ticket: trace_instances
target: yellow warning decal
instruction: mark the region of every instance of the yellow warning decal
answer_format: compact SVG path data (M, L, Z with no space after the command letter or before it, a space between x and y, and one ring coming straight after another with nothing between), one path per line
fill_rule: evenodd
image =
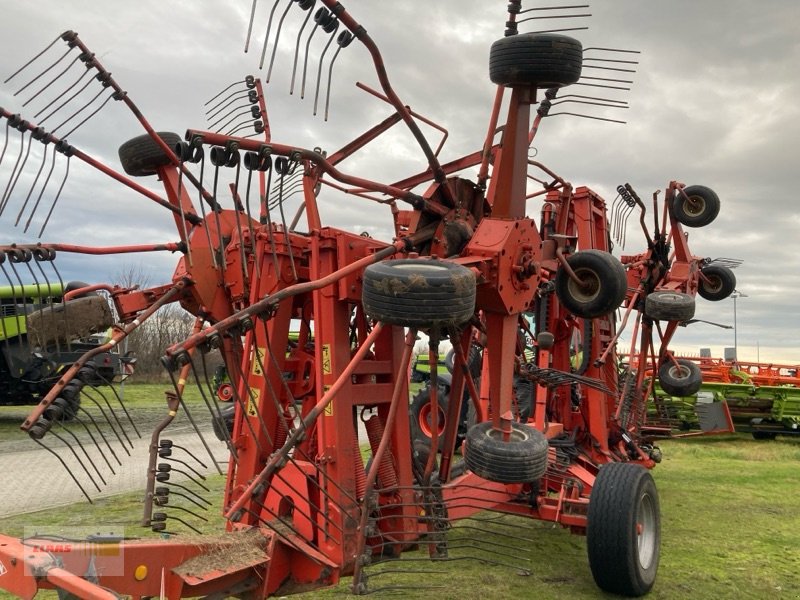
M332 374L331 361L331 351L330 344L324 344L322 348L322 366L323 374Z
M248 399L247 408L247 416L254 417L258 415L258 402L259 398L250 395Z
M333 402L331 402L325 407L324 412L325 416L333 416ZM331 386L332 385L324 385L323 388L323 394L328 392L330 390Z
M262 367L264 360L266 350L262 347L259 347L252 352L251 357L251 374L258 376L263 376L263 371ZM257 349L257 355L255 354Z

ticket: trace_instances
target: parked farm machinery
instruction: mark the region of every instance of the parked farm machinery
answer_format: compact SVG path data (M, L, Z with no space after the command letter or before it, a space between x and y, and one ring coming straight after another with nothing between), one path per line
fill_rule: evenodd
M695 392L689 393L668 386L663 387L657 378L648 418L648 430L654 435L689 435L743 432L751 432L755 439L773 439L779 435L800 435L800 382L797 365L740 361L732 361L703 357L680 357L681 363L694 365L703 380Z
M565 86L576 84L597 55L572 38L554 33L518 33L522 2L509 2L505 36L491 46L490 77L497 87L485 139L475 152L443 163L390 83L378 46L349 12L335 0L320 0L311 25L343 49L356 39L370 54L383 91L367 90L389 104L391 114L334 153L273 141L261 81L249 75L212 101L217 130L191 129L182 136L153 130L130 98L73 31L59 37L113 100L128 105L147 133L120 146L123 170L132 177L159 176L163 197L94 159L51 131L0 108L7 130L21 132L20 158L38 141L59 160L77 158L165 207L175 222L179 242L99 249L48 244L4 246L2 257L32 270L62 251L93 254L170 251L181 254L171 283L145 290L107 286L118 313L111 340L96 351L114 347L166 303L178 302L198 318L192 335L164 349L163 363L175 386L167 394L167 415L152 436L143 525L159 532L175 532L195 493L175 481L180 448L164 436L177 412L188 410L182 398L186 384L196 383L230 453L223 505L227 534L156 541L113 541L125 556L114 572L112 552L29 555L25 541L2 537L0 586L28 599L41 587L57 587L81 597L238 595L257 597L332 584L350 574L356 594L381 589L381 577L416 569L421 547L434 562L457 559L461 548L448 542L453 522L468 521L469 553L505 522L483 517L492 513L546 520L586 535L590 568L601 589L633 596L647 594L655 580L660 550L659 498L650 472L661 452L642 434L652 383L645 370L678 365L667 347L680 324L691 319L707 260L690 254L685 227L707 226L719 212L719 199L710 188L671 181L647 203L626 183L612 206L590 188L574 185L528 155L529 148ZM407 127L428 164L424 170L389 184L345 172L339 165L400 122ZM387 206L392 216L393 240L384 241L322 224L319 207L337 192ZM21 427L44 445L59 424L61 399L83 391L92 350L62 375ZM408 372L414 344L423 332L430 346L429 438L421 447L409 429ZM224 423L207 355L218 349L224 358L233 410L231 431ZM628 216L638 213L645 250L616 259L612 254L612 238L624 238ZM447 402L439 396L439 345L446 339L452 344L454 365ZM616 347L625 328L631 328L629 352L643 367L618 374ZM502 565L515 562L512 536L506 546L482 547L482 559ZM100 472L95 456L82 446L74 479ZM280 23L290 10L310 21L314 1L287 2ZM29 199L48 187L36 179L19 213L30 211ZM236 123L236 101L246 103L245 124ZM11 190L26 158L13 167ZM471 416L460 434L463 406Z

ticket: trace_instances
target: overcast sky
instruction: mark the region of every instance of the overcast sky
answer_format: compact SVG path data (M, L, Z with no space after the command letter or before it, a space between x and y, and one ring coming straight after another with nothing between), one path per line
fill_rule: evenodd
M630 182L645 200L672 180L712 187L723 201L719 218L707 228L690 231L690 248L699 256L743 259L736 273L742 297L737 303L739 357L800 363L800 209L793 192L800 156L796 140L800 139L800 4L794 0L661 1L615 0L591 5L592 18L554 22L554 26L588 26L590 30L571 33L587 46L640 50L640 64L629 93L575 86L570 93L601 95L630 102L627 111L562 104L561 110L627 120L624 126L563 115L546 120L534 144L538 159L575 185L589 185L611 202L618 184ZM108 0L12 2L3 1L0 23L0 81L8 76L65 29L76 30L157 129L182 133L188 128L206 128L203 103L227 85L249 73L266 78L257 65L272 1L259 1L249 54L242 53L251 0L165 2ZM451 135L441 155L445 162L481 147L495 90L488 78L488 47L503 34L506 0L455 0L388 2L351 0L345 4L379 44L396 91L414 110L447 127ZM329 122L311 115L321 38L313 44L305 99L288 95L294 42L303 14L294 6L285 21L267 97L274 142L333 150L390 114L387 106L354 87L357 80L378 88L366 49L355 43L341 52L334 69ZM175 241L174 223L165 210L73 159L70 174L43 241L104 245ZM341 166L346 172L390 183L425 167L422 156L407 134L399 129ZM72 144L118 170L117 147L143 130L122 104L113 102L68 139ZM152 284L168 282L177 259L171 255L113 258L62 256L56 261L65 279L112 280L132 265L140 265ZM335 197L322 203L326 224L389 239L390 214L380 206ZM37 144L0 220L0 243L35 241L36 237L13 226L42 158ZM30 69L0 88L0 105L35 122L34 114L79 75L74 70L25 108L20 106L37 84L15 98L11 95L40 70ZM734 343L733 331L697 323L679 331L673 347L690 353L709 346L717 356ZM733 300L713 303L698 299L697 318L733 325ZM13 132L0 169L0 191L4 190L20 148ZM643 251L644 240L631 218L625 252ZM48 209L64 166L60 159L42 203ZM37 230L47 210L38 210L30 230ZM62 112L45 124L51 129L70 113ZM47 56L55 60L64 50L61 42ZM280 0L272 38L287 0ZM536 217L540 206L531 201L528 214ZM428 138L438 143L436 131L425 128ZM0 125L0 149L4 142L4 121ZM526 22L521 31L543 27ZM138 181L158 189L152 178ZM324 105L324 76L320 103Z

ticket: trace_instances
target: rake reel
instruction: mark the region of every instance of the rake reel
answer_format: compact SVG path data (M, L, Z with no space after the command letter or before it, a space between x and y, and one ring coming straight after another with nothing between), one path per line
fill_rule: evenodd
M511 531L510 515L549 521L586 536L590 568L602 590L633 596L645 595L654 584L661 549L658 494L649 472L661 455L643 431L652 383L645 371L677 363L668 346L679 325L691 319L706 260L691 254L684 228L708 225L720 208L711 189L672 181L653 197L650 226L645 204L628 183L618 187L619 201L612 206L588 187L577 187L528 155L541 124L561 101L622 108L624 100L560 94L566 86L631 82L583 75L588 57L612 70L630 71L635 62L617 58L623 50L589 49L559 32L519 33L519 24L530 20L520 1L509 2L505 34L490 50L490 78L498 86L485 139L475 152L443 163L421 131L419 120L392 88L378 46L350 13L335 0L315 2L276 0L269 10L261 59L269 80L276 49L295 12L300 14L291 79L305 95L313 35L329 35L317 64L315 110L332 41L339 46L327 63L326 118L334 60L355 40L369 50L382 91L366 90L390 104L393 113L334 153L273 141L261 79L252 75L235 82L206 103L209 127L179 134L155 131L76 34L61 36L109 95L129 106L147 133L120 146L122 169L132 177L159 176L164 198L93 159L51 132L1 108L2 119L21 133L20 157L37 141L54 145L56 152L86 162L171 211L179 241L149 246L71 250L84 253L181 252L172 282L146 290L109 288L116 315L108 348L115 346L163 306L175 302L197 317L192 334L164 348L162 362L174 385L167 395L167 414L151 435L143 525L162 533L194 528L183 516L206 518L204 467L217 458L204 436L211 421L229 456L222 509L229 533L160 542L126 542L123 574L103 576L104 557L61 556L28 562L21 542L4 537L0 560L17 565L0 583L24 598L49 585L89 598L109 597L108 589L134 596L244 595L258 597L332 583L352 574L354 593L379 591L383 574L438 572L418 565L422 553L435 562L468 559L522 568L514 549L528 534ZM348 173L339 166L402 121L426 158L427 169L390 184ZM319 210L328 193L342 192L390 209L395 236L390 242L324 225ZM414 437L409 420L409 363L419 333L428 337L430 364L426 438ZM54 433L53 411L84 372L91 352L63 374L21 427L37 439ZM635 255L612 256L612 235L624 246L629 216L638 211L645 250ZM203 456L167 435L177 414L186 414L209 456ZM453 345L453 367L446 399L440 396L438 357L443 342ZM229 380L224 399L218 395L209 356L219 351ZM209 417L202 421L183 399L186 385L197 385ZM616 347L625 328L631 329L630 366L620 374ZM61 245L11 246L6 252L65 250ZM14 202L12 182L3 203ZM11 179L26 165L20 158Z

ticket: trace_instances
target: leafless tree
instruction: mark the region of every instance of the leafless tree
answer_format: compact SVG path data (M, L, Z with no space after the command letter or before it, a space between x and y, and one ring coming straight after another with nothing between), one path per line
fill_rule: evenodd
M127 339L126 351L132 351L137 358L136 367L137 381L163 379L166 374L160 362L166 348L188 337L192 328L194 317L177 304L170 304L163 307L142 323ZM114 276L115 284L128 288L138 287L144 289L149 286L149 278L140 265L125 264L119 272Z

